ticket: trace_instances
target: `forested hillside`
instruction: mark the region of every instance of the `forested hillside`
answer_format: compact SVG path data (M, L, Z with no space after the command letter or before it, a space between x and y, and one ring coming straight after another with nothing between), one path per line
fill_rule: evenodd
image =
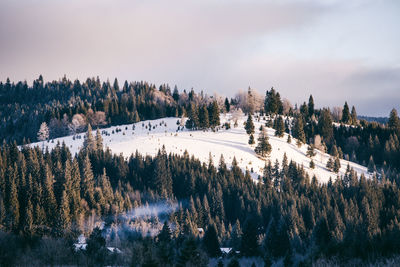
M334 261L344 266L356 258L358 264L376 263L391 258L398 259L400 234L400 192L399 185L400 151L400 121L396 109L392 110L388 123L384 125L374 122L358 121L355 106L350 109L346 101L342 109L315 108L313 97L299 106L293 106L272 88L263 97L250 88L230 99L184 91L180 93L176 87L172 93L168 85L157 87L144 82L126 83L120 88L116 80L112 86L108 82L100 83L99 79L89 79L85 82L62 80L45 84L41 77L30 87L24 82L0 84L1 137L5 140L0 148L0 266L24 265L151 266L201 266L214 265L237 266L238 261L268 266L274 263L307 266L319 260ZM237 157L226 163L223 156L217 165L211 159L208 164L185 152L179 155L166 152L162 147L154 157L134 153L128 157L114 154L104 146L101 131L94 135L90 129L135 122L146 119L162 118L168 116L187 118L186 122L175 126L194 131L217 131L221 128L240 127L245 129L257 155L266 162L258 184L251 177L250 170L244 171L239 167ZM272 150L265 127L273 127L278 138L287 137L286 143L295 138L297 146L307 144L306 156L313 158L316 149L331 154L326 168L337 174L341 157L368 166L369 179L348 167L345 173L326 183L318 183L317 177L310 177L302 165L288 159L272 162L267 159ZM59 144L50 150L40 147L18 146L25 139L50 141L56 137L86 131L82 147L76 154L72 154L66 144ZM220 112L246 112L247 121L240 125L234 120L221 126ZM139 210L148 210L152 204L173 206L161 216L156 212L152 215L135 216ZM88 241L77 248L77 238L82 233ZM222 256L221 247L232 249L231 254ZM254 120L262 121L257 137Z

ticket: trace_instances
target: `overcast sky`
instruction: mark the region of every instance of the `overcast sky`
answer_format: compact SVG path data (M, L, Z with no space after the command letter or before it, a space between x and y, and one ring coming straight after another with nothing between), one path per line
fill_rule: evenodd
M345 100L356 107L360 115L387 116L393 106L400 111L400 0L342 0L255 1L249 0L201 0L197 1L185 0L90 0L0 0L0 80L4 81L8 76L12 81L26 80L30 83L42 73L46 81L58 79L64 75L71 79L98 76L104 80L118 78L120 82L142 80L158 84L163 83L176 84L180 90L193 88L197 91L214 92L231 97L239 90L250 86L263 94L272 86L293 103L300 103L308 99L309 94L313 95L317 106L342 106Z

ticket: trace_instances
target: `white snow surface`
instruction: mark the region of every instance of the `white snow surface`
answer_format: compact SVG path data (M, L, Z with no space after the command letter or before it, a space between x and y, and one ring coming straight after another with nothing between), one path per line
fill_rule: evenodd
M181 118L165 118L154 120L142 121L137 123L101 129L104 146L109 148L114 153L118 154L122 153L126 158L137 151L144 155L155 156L164 144L167 153L182 154L186 151L203 162L208 163L211 154L215 166L218 166L222 154L228 167L235 156L239 166L243 170L253 170L251 177L258 182L258 175L262 176L266 160L270 160L273 165L276 159L281 163L285 152L288 158L303 166L311 177L315 175L320 183L327 183L331 177L334 181L338 174L330 171L325 167L330 155L315 149L316 154L313 158L315 165L315 169L309 169L310 158L306 156L307 145L303 145L299 148L296 144L296 139L292 138L291 144L287 143L287 133L281 138L274 136L275 129L266 127L272 149L271 155L264 159L258 157L254 151L255 145L248 145L249 138L244 128L244 123L248 117L244 116L238 120L238 125L235 129L231 114L221 114L221 125L226 122L231 122L231 129L227 130L221 126L215 133L211 130L205 131L200 130L192 131L185 128L178 131L177 121ZM65 142L72 154L78 152L83 143L85 132L77 135L58 138L51 141L33 143L29 146L37 146L52 149L59 143ZM360 176L363 172L366 177L370 177L366 167L342 159L339 174L344 176L348 163ZM253 116L255 128L255 141L257 141L260 126L266 124L261 116L259 121ZM149 131L149 125L153 128ZM116 132L116 128L122 131ZM95 129L92 134L95 136Z

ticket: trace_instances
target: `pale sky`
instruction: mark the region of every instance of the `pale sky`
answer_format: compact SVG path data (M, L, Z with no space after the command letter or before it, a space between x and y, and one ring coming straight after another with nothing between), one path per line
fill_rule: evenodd
M293 103L306 101L312 93L317 106L342 106L346 99L350 105L355 105L359 115L387 116L393 107L400 111L400 1L396 0L320 0L276 1L238 0L203 0L199 1L185 0L18 0L0 0L0 82L9 77L12 81L27 80L29 84L42 73L46 81L57 80L65 75L71 79L98 76L103 80L118 78L120 82L144 80L155 84L168 83L172 86L177 85L180 90L194 88L198 93L201 89L210 94L215 92L231 97L239 90L250 86L263 94L272 86Z

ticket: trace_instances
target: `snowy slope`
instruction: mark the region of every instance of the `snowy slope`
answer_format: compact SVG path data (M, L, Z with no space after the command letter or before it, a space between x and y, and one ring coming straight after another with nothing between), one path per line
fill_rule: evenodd
M244 171L253 169L252 177L256 179L262 172L266 162L257 156L254 151L255 145L248 145L248 136L245 131L243 124L247 117L239 118L237 128L233 128L233 122L230 114L221 114L221 123L231 122L231 129L226 130L221 127L217 132L207 131L198 131L178 130L177 122L180 118L166 118L140 122L132 125L115 126L101 130L105 146L109 147L113 153L121 153L127 158L137 150L141 153L154 156L164 144L168 153L182 154L186 150L192 155L204 162L208 163L210 152L216 167L222 154L228 167L235 156L239 165ZM287 133L283 138L274 137L274 129L266 128L273 148L269 158L273 164L277 158L281 162L285 152L289 160L294 160L297 164L302 164L311 177L315 174L319 182L326 183L330 177L334 180L337 175L325 168L329 155L317 150L314 159L315 169L309 169L310 158L306 156L307 145L297 148L296 140L292 137L292 144L287 144ZM56 139L54 141L34 143L30 145L48 146L50 150L59 142L65 142L74 155L82 146L84 133L80 133L80 139L69 136ZM341 160L340 174L344 174L348 163L359 175L363 173L368 177L367 168L352 162ZM254 136L257 140L260 125L266 122L262 120L258 122L254 120L256 132Z

